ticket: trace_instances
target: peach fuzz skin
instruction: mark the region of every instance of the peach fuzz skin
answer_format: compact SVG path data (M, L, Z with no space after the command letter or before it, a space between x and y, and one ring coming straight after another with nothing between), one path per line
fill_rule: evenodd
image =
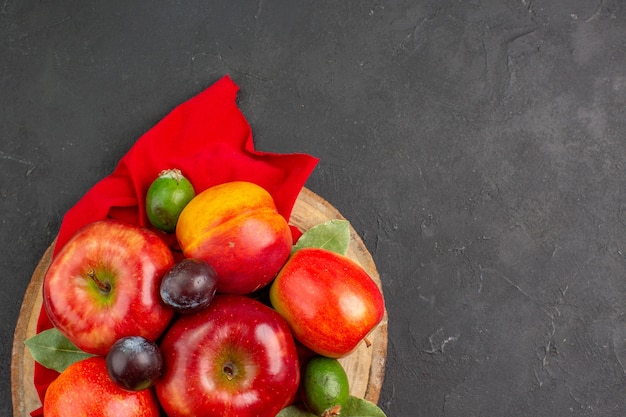
M208 263L216 270L218 277L217 292L233 294L247 294L266 286L276 275L289 256L293 242L290 228L285 218L280 215L270 194L263 188L253 183L242 181L234 181L208 188L194 197L181 213L176 230L176 237L185 257L202 259Z

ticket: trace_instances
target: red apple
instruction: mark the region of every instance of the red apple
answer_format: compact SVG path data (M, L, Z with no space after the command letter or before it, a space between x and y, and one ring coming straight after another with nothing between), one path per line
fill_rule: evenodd
M351 352L382 319L384 314L384 300L381 290L363 268L347 257L327 250L316 248L304 248L294 253L283 267L270 287L270 298L272 305L289 323L296 339L314 352L332 358L339 358Z
M173 255L167 245L155 233L144 228L114 220L102 220L87 225L81 229L66 243L53 260L44 278L43 289L44 307L53 325L79 348L89 353L105 355L114 342L124 336L140 336L153 341L161 335L173 317L173 311L162 302L159 293L161 276L174 265Z
M280 410L293 401L299 385L300 373L296 347L288 325L280 315L269 307L256 300L241 295L217 295L207 309L195 314L182 316L175 321L165 335L160 347L164 361L164 373L155 385L158 399L169 417L203 416L238 417L274 417Z
M101 417L158 417L160 410L154 391L150 389L139 391L128 391L121 388L110 379L107 372L105 357L95 356L75 363L66 368L48 387L44 397L43 410L45 417L59 417L78 416Z

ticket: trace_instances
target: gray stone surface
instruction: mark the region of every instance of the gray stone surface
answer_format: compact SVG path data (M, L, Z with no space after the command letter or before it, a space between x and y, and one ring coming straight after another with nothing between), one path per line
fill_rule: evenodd
M58 231L63 214L98 180L108 174L137 138L174 107L228 73L241 88L239 105L252 127L258 149L279 152L307 152L322 159L306 185L338 208L360 233L376 261L384 286L390 322L387 373L379 405L391 416L626 416L626 216L624 163L626 154L626 5L619 0L331 1L164 1L158 2L1 0L0 5L0 206L2 337L7 341L0 346L0 415L11 415L9 373L12 335L24 291L37 262Z

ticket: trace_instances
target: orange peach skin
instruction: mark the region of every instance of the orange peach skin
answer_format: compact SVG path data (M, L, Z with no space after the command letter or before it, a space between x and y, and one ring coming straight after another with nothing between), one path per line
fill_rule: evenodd
M179 217L176 229L177 239L185 257L202 259L211 265L217 273L218 277L217 291L221 293L238 294L249 294L267 285L276 275L289 256L293 244L291 231L287 222L278 212L272 197L265 189L253 183L242 181L235 181L222 184L209 188L195 196L183 210Z

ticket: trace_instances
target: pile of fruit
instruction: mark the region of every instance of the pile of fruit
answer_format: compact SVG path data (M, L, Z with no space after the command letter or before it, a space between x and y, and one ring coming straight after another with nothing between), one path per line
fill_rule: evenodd
M97 221L84 226L60 249L44 277L43 290L44 308L54 327L26 341L36 361L61 373L46 390L43 407L44 417L101 416L185 417L190 416L385 416L377 406L350 396L347 376L338 358L350 354L384 318L384 297L376 284L360 266L344 255L347 245L326 245L339 234L332 221L307 231L294 243L289 223L277 212L272 196L259 185L242 181L224 183L196 193L192 184L177 168L160 172L144 196L149 228L110 219Z

